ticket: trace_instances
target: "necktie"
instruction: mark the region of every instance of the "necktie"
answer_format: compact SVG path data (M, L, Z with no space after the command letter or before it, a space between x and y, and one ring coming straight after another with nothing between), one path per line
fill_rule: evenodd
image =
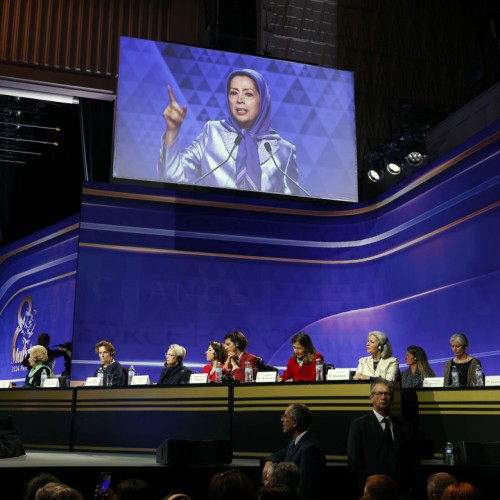
M390 424L389 419L384 417L382 420L382 422L384 425L384 431L388 440L392 446L394 443L392 433L390 428Z

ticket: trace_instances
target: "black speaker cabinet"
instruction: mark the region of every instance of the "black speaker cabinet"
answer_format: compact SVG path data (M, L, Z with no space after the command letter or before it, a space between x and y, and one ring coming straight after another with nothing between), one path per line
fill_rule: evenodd
M230 440L194 440L170 439L165 441L156 449L156 462L165 465L205 465L228 464L232 462L232 449Z

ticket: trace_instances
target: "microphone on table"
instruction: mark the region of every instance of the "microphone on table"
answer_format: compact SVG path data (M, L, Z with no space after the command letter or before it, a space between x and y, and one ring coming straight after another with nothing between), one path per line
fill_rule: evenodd
M236 148L241 142L243 138L242 136L238 135L235 139L233 146L230 151L228 157L221 163L203 175L194 182L195 186L197 184L214 172L226 163L230 159L233 152Z
M264 146L266 150L270 155L276 168L287 178L291 181L302 191L308 196L310 197L311 195L310 193L300 186L298 182L297 182L291 177L283 170L279 167L274 157L270 143L265 141Z

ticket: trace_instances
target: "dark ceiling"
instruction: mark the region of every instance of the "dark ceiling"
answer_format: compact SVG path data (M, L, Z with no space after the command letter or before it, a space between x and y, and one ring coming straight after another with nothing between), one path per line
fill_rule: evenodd
M83 99L75 100L75 104L69 104L0 94L0 245L11 242L79 212L82 183L83 179L105 181L109 180L109 166L111 162L111 145L113 110L112 102Z

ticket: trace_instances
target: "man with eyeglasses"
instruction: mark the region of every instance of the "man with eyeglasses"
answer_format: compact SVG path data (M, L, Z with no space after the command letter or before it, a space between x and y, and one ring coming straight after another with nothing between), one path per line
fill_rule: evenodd
M391 408L394 398L394 388L393 383L379 377L370 384L370 399L374 409L367 414L352 421L349 430L347 444L348 466L353 475L356 498L363 494L363 489L368 476L378 474L390 476L397 482L400 493L399 499L414 499L415 484L419 462L419 450L412 425L408 422L391 414Z
M262 483L266 484L268 477L268 472L274 463L287 462L294 462L300 470L297 492L302 500L324 498L324 483L326 467L326 458L317 441L310 429L312 420L311 412L308 406L298 403L294 403L289 405L281 417L283 433L290 435L292 439L286 447L264 459L264 464L262 476Z

